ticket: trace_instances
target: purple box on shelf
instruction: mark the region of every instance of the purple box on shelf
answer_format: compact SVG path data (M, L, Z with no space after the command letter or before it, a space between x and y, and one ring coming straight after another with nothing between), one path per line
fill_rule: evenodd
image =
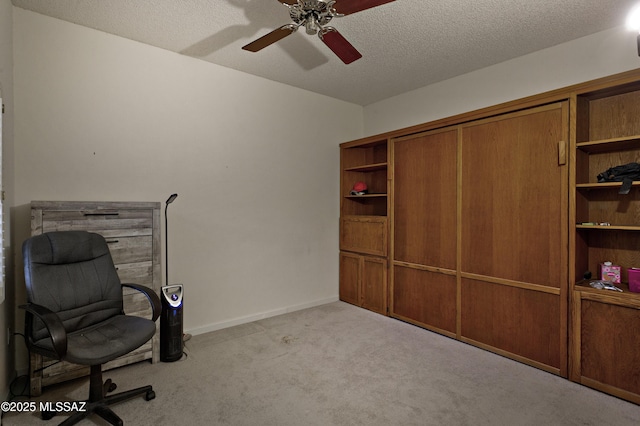
M628 270L629 282L629 288L631 292L633 292L640 293L640 268L629 268Z

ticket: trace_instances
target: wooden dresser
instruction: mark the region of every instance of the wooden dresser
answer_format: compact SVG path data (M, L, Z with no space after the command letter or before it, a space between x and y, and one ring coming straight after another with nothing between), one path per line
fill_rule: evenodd
M46 232L72 230L85 230L103 235L107 241L121 281L145 285L152 288L159 293L161 283L160 202L77 202L55 201L32 201L31 206L31 235L38 235ZM29 371L31 392L32 397L40 395L42 387L56 383L84 376L89 374L89 367L51 360L36 354L31 354ZM148 359L155 363L159 361L159 332L150 341L135 351L104 365L103 370L109 369ZM151 318L151 309L144 295L132 289L124 289L124 308L126 313Z

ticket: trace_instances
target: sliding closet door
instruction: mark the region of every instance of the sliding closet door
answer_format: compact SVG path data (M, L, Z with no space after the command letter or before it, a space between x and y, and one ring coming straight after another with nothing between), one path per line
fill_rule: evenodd
M447 334L455 335L457 296L456 269L457 153L457 129L448 129L393 140L393 182L392 263L391 316Z
M463 125L461 141L461 215L460 219L461 245L461 315L460 332L461 339L566 376L567 342L568 234L568 172L565 146L568 142L568 107L566 102L536 108Z

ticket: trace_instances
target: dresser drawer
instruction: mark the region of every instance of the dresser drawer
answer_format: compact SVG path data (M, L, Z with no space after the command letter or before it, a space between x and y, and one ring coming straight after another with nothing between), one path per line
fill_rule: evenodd
M68 210L42 210L42 232L74 230L85 230L91 232L97 232L103 234L105 237L123 235L123 230L125 235L134 235L138 234L151 235L153 226L153 211L150 209L88 209L84 210L66 211Z
M113 261L115 265L124 264L151 261L153 256L152 236L127 236L111 237L105 236Z
M154 277L153 272L153 264L152 260L147 262L143 262L120 264L115 264L121 283L134 283L144 285L153 288L154 283L153 280Z

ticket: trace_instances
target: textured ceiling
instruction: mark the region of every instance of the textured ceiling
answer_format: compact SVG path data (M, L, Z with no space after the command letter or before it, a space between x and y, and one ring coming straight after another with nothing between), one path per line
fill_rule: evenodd
M430 84L623 24L627 13L638 0L400 0L334 20L330 23L363 54L363 58L346 66L315 36L309 36L302 29L283 40L256 53L245 52L241 47L274 29L290 22L288 9L276 0L12 0L15 6L280 82L357 104L365 105Z

